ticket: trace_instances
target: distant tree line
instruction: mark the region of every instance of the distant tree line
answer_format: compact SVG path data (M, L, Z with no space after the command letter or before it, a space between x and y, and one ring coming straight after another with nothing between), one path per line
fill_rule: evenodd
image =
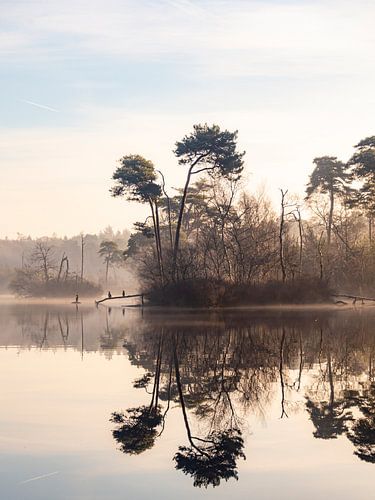
M111 191L113 196L149 204L151 215L144 221L137 222L128 242L126 257L135 261L140 280L154 302L197 305L210 305L258 302L313 302L328 300L331 290L361 293L375 293L375 254L373 250L373 224L375 212L375 135L356 144L354 155L345 163L332 156L324 156L313 159L314 168L307 182L305 199L301 199L289 193L286 185L280 188L280 209L274 209L265 194L249 194L243 184L244 152L239 151L237 145L237 132L222 131L217 125L195 125L193 132L177 142L174 151L179 165L186 170L185 186L172 195L166 192L164 175L150 161L138 155L127 155L121 158L113 175L114 185Z
M34 239L20 235L16 240L0 240L0 288L4 292L9 291L22 296L73 296L76 292L82 296L99 295L102 286L117 286L122 290L126 285L128 289L135 287L135 280L124 264L123 252L126 247L129 235L127 231L115 232L109 227L97 235L87 234L81 234L71 238L61 238L55 237ZM116 267L116 273L112 272Z

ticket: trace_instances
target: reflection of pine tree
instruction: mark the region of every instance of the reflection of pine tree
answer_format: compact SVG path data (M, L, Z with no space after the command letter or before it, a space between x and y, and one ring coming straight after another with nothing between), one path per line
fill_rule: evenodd
M160 411L160 407L152 408L145 406L141 406L136 408L131 408L125 412L115 412L112 414L111 421L119 425L112 432L114 438L120 445L120 449L123 453L132 454L139 454L153 447L158 433L156 429L162 422L162 417Z
M375 417L373 416L369 418L361 419L355 423L351 431L348 435L349 438L357 448L355 454L361 459L365 461L375 463Z
M166 417L169 410L171 401L178 403L182 410L184 422L190 446L181 446L174 458L176 468L193 477L195 486L219 485L222 479L238 478L237 467L237 458L245 458L243 451L244 443L239 429L233 424L236 420L229 392L234 391L239 379L238 374L226 373L230 358L229 351L231 340L230 335L221 356L214 356L214 367L210 363L197 377L192 370L193 362L191 351L173 332L170 336L162 332L153 338L152 349L155 356L152 363L152 368L134 382L134 388L144 388L151 397L150 405L131 408L123 412L113 412L111 420L117 426L112 432L114 438L120 445L120 451L129 454L140 454L153 446L157 437L161 435L164 429ZM204 439L192 435L187 412L188 408L200 410L200 418L209 418L211 422L210 430ZM131 360L137 364L143 361L150 368L150 360L144 357L145 353L130 343L126 344ZM217 409L222 401L224 409L218 413L222 416L229 407L231 418L220 422L222 429L218 430ZM216 410L204 412L202 404L212 398ZM162 414L159 401L167 402L166 408ZM180 357L184 360L183 371L180 367ZM162 373L169 376L163 379Z
M353 397L353 401L359 409L363 415L363 418L357 419L348 434L349 440L355 445L356 449L354 453L362 460L368 462L375 463L375 383L372 383L369 389L365 391L362 395L357 394L357 395Z
M163 349L163 339L159 335L154 380L153 385L151 402L149 406L140 406L136 408L131 408L123 412L113 412L110 420L118 426L112 431L113 437L120 445L120 449L123 453L132 454L139 454L153 447L155 441L159 434L157 427L161 425L165 417L161 413L161 409L158 403ZM146 388L151 379L152 375L148 373L143 377L135 381L135 386Z
M194 478L194 485L199 487L211 485L215 487L219 485L222 479L226 481L231 478L238 479L237 464L237 458L245 458L243 450L244 442L239 429L233 428L223 431L213 431L204 439L193 436L191 430L188 418L181 380L180 370L176 344L175 343L174 354L174 361L176 382L186 430L190 446L180 446L179 451L175 454L174 459L177 470L181 470Z
M206 437L202 446L187 447L183 446L179 447L179 451L175 454L176 469L180 470L194 478L194 486L218 486L223 478L226 482L231 478L238 479L237 462L237 458L245 458L243 450L244 443L239 429L229 429L231 430L220 432L213 432Z
M346 432L348 423L352 418L350 412L347 412L348 407L345 401L323 402L316 403L309 398L307 398L306 406L316 430L313 433L314 437L322 439L334 439Z

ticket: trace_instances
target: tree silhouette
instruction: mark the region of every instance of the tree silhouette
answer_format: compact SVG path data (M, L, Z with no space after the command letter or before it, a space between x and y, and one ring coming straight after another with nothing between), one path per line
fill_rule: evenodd
M203 444L198 448L197 446L191 447L181 446L175 455L174 459L177 469L194 478L194 486L198 487L219 486L222 479L226 481L232 478L238 480L237 463L238 458L246 458L243 449L244 443L239 429L231 429L223 432L213 432L207 436Z
M324 156L313 159L315 167L310 177L306 190L306 198L309 199L315 192L319 192L329 195L330 205L327 226L327 243L328 249L330 248L335 200L336 196L343 196L347 190L347 183L350 178L345 164L337 159L337 157L329 156Z
M375 135L361 140L356 146L355 144L356 151L351 158L348 163L352 170L352 172L356 178L361 179L364 183L361 189L362 192L366 193L369 188L372 189L375 184Z
M314 425L315 429L313 434L315 438L324 439L336 439L339 435L343 435L348 429L348 423L353 419L350 413L346 411L349 407L344 401L330 402L321 402L317 403L307 397L306 406L307 410L310 415L310 419Z
M180 204L174 243L172 274L175 279L176 275L176 270L182 223L184 213L187 194L192 176L201 173L206 172L214 176L214 174L226 177L239 177L243 169L243 157L245 153L237 151L237 132L221 131L218 125L200 125L194 125L193 131L190 135L186 135L182 140L177 142L174 152L179 159L179 165L188 165L188 172Z
M353 398L352 399L361 412L364 417L357 419L347 435L350 441L355 445L356 449L354 453L362 460L371 463L375 463L375 385L373 382L369 389L365 391L363 395L359 395Z
M158 403L163 349L163 339L159 336L158 343L156 363L154 379L151 402L149 406L141 406L129 409L124 412L113 412L110 421L118 425L112 432L113 437L120 445L120 449L123 453L132 454L139 454L153 447L156 439L160 433L157 429L162 423L165 417L161 412L161 408ZM139 387L146 388L153 375L147 372L141 379L137 379L134 383L134 387Z
M112 431L113 438L120 444L120 451L130 455L142 453L148 449L152 448L158 435L157 427L162 423L162 416L160 411L160 407L152 408L148 406L140 406L138 407L129 409L125 412L113 412L110 421L117 424L117 428Z
M372 220L375 214L375 135L364 139L355 145L356 151L348 162L348 166L351 168L351 172L354 178L359 180L363 183L351 200L351 206L356 206L365 210L369 218L369 233L370 243L372 243Z
M106 267L105 275L106 285L108 281L108 277L109 267L119 264L123 261L123 256L121 251L118 247L117 243L113 241L101 241L98 253L102 257Z
M344 434L348 429L348 424L352 419L351 413L347 411L352 404L344 398L337 401L335 399L334 383L332 365L331 354L330 349L327 354L327 366L330 391L330 395L329 402L325 401L317 403L307 396L306 401L306 407L312 421L316 429L313 434L315 438L326 439L335 439L340 435Z
M193 436L191 430L188 418L181 380L179 363L176 342L174 338L174 359L176 383L185 426L190 446L180 446L179 451L175 454L174 459L177 470L181 470L194 478L194 485L199 487L218 486L223 478L226 481L232 478L238 479L237 466L237 458L246 458L243 449L244 444L240 430L236 428L218 432L214 430L204 439Z
M119 161L120 165L115 171L112 177L115 183L111 190L112 196L117 197L125 196L129 200L144 203L148 203L150 207L153 224L155 239L155 243L161 280L164 280L163 256L160 232L159 209L159 202L162 192L162 188L156 181L156 171L152 162L139 155L128 155L123 157Z

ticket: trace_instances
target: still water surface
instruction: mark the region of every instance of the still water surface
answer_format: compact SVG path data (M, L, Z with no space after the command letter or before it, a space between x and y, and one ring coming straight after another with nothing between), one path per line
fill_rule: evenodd
M274 499L369 499L373 491L375 466L375 312L369 308L355 311L263 312L169 312L154 310L94 308L90 306L3 304L0 308L1 321L0 340L0 499L188 499L193 498Z

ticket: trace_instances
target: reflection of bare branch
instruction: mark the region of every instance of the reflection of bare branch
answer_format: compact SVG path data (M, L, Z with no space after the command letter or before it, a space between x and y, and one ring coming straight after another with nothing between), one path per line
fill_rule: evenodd
M285 334L285 329L283 326L282 332L282 336L280 346L280 362L279 367L280 381L282 398L281 401L281 409L282 409L280 418L283 418L284 416L288 417L288 416L285 410L285 387L283 369L283 365L284 345L286 333Z
M43 332L43 336L40 345L40 349L42 349L47 343L47 333L49 317L49 313L47 312L46 312L44 321Z

